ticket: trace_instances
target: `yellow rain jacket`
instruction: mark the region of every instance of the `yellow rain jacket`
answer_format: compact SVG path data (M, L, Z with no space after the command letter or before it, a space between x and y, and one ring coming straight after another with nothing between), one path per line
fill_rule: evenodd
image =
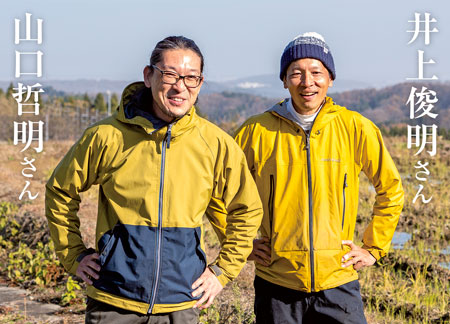
M256 275L272 283L289 288L306 292L318 291L335 287L357 279L357 274L353 267L341 268L341 257L351 249L341 244L341 240L352 240L357 216L360 170L364 171L377 192L376 199L373 209L373 218L365 232L363 240L364 246L377 260L388 251L403 205L403 191L399 174L383 142L379 129L370 121L359 114L333 103L332 99L327 97L325 103L315 119L309 135L295 122L286 107L286 101L282 101L265 113L250 118L237 132L236 139L246 155L250 170L255 180L263 203L264 215L260 231L262 235L270 238L271 262L268 268L256 263Z
M88 252L80 236L78 212L81 193L95 184L99 185L98 213L96 233L96 250L100 255L100 278L88 287L87 295L95 299L122 308L142 313L159 313L191 308L198 298L193 298L191 286L207 267L202 234L202 220L205 213L211 222L219 224L217 217L228 220L226 228L216 228L223 246L214 264L217 276L222 285L236 277L245 263L262 218L262 208L255 184L248 170L243 152L231 137L214 125L197 115L193 106L188 114L168 125L136 108L137 96L151 96L150 89L145 88L143 83L133 83L125 89L118 111L112 116L89 127L81 138L70 150L57 167L46 185L46 213L57 253L63 265L71 273L75 275L80 259ZM224 207L227 215L220 214Z

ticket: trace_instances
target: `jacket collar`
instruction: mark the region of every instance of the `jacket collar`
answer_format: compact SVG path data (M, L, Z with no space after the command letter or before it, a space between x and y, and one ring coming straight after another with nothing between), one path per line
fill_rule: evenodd
M326 97L324 103L314 121L311 131L312 134L322 129L335 118L339 114L341 110L345 109L345 108L335 104L334 103L331 97ZM287 102L292 98L287 98L278 103L267 111L278 117L297 127L298 125L295 121L295 119L292 115L287 108Z
M114 114L115 118L124 123L140 126L144 129L146 133L150 134L161 131L166 132L169 123L165 122L143 109L139 109L138 105L145 101L143 92L146 88L144 82L136 82L127 86L124 90L122 95L120 104L117 110ZM198 117L195 112L195 107L193 106L184 116L172 122L172 138L180 135L191 128L197 123ZM151 98L147 100L147 104L151 104Z

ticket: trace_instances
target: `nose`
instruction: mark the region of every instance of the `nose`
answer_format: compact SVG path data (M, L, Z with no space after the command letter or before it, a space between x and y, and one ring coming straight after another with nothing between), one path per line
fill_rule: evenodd
M306 71L305 73L302 73L301 80L301 85L305 86L306 87L313 85L314 82L312 74L310 72Z
M173 83L173 87L177 89L180 92L185 90L186 88L184 81L185 80L181 78L180 77L174 85Z

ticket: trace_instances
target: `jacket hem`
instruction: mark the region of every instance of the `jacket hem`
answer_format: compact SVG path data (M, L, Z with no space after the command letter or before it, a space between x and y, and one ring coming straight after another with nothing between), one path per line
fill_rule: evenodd
M308 293L312 292L311 288L303 287L299 287L298 285L294 285L284 280L274 279L274 277L269 276L256 269L255 275L273 284L281 286L287 288ZM314 291L316 292L337 287L347 283L358 279L358 274L356 273L351 276L345 278L339 281L334 282L330 285L325 286L321 287L317 287Z
M88 286L87 290L87 294L89 297L101 302L123 309L143 314L147 314L150 306L149 304L121 297L99 290L92 286ZM175 304L155 304L153 307L152 314L162 313L166 313L192 308L198 300L194 300Z

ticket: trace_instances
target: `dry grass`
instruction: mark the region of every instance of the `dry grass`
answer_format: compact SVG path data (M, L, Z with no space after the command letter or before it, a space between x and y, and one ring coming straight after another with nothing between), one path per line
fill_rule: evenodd
M450 228L448 213L450 206L448 179L450 142L440 141L439 155L432 159L425 156L415 157L406 149L405 138L387 138L386 142L402 175L406 194L406 204L398 229L412 234L412 238L404 250L395 251L378 266L364 270L361 274L362 295L365 301L367 318L370 323L448 323L449 295L449 271L440 266L440 262L450 262L449 256L439 251L449 246ZM36 154L29 150L20 154L21 148L10 143L0 143L2 154L0 158L0 182L6 185L0 187L0 201L7 201L19 205L17 216L30 215L44 219L44 184L58 162L71 145L71 140L61 142L46 142L42 153ZM201 319L203 323L251 323L253 319L253 287L254 265L250 263L245 266L237 279L227 286L210 309L202 312ZM87 245L93 246L94 242L97 205L97 187L82 195L83 200L79 214L83 236ZM420 158L432 162L430 179L434 181L426 187L433 196L433 202L427 205L412 205L412 198L415 193L417 182L414 177L415 173L414 165ZM31 180L32 191L39 192L38 198L31 202L19 201L18 197L24 185L25 178L21 175L22 166L20 164L24 156L37 158L35 164L37 170ZM362 233L370 218L374 195L370 189L368 181L362 175L359 213L360 221L357 225L357 238L361 238ZM208 258L212 260L218 252L219 246L211 227L206 222L205 231L208 248ZM51 300L52 292L35 290L36 294L44 299ZM13 322L11 315L0 312L0 323ZM70 316L66 314L60 317L70 320ZM45 298L46 294L51 297Z

